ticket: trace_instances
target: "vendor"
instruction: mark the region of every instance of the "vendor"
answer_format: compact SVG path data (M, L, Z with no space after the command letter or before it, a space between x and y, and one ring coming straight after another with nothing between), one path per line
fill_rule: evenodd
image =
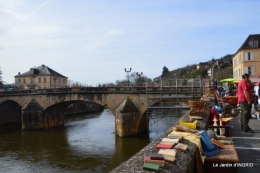
M221 85L217 87L219 88L217 89L218 93L222 95L223 97L225 95L225 91L223 87Z
M228 88L227 95L229 96L233 96L233 88L234 88L231 83L228 83Z

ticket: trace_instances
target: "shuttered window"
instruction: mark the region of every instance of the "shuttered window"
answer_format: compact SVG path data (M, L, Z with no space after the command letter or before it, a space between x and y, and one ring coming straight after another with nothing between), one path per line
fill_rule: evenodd
M245 61L250 61L254 60L253 53L254 52L245 52Z
M249 74L250 76L254 76L255 74L255 67L251 66L252 67L244 67L244 72Z

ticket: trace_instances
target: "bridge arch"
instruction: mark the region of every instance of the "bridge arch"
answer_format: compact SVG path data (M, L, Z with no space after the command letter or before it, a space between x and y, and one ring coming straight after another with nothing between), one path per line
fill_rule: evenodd
M83 102L93 103L97 104L97 103L89 101L79 100L69 100L71 101L66 101L57 103L46 108L44 110L42 114L42 116L43 126L48 128L49 127L50 127L56 126L64 124L64 116L66 108L68 108L68 106L74 103L81 102L85 101ZM100 105L99 103L98 105Z
M12 100L7 100L0 103L0 124L5 124L9 123L20 122L21 120L21 106L16 102Z

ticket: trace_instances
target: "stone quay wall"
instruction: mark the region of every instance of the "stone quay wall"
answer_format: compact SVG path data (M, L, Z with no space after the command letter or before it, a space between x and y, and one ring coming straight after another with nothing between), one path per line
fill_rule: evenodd
M185 152L177 151L175 160L173 163L167 162L165 162L164 168L160 168L158 172L161 173L191 173L196 172L197 167L196 158L196 149L198 152L198 146L188 140L184 139L180 142L188 145L188 149ZM144 173L147 171L143 170L144 158L145 155L149 155L153 153L158 153L159 149L156 149L155 146L161 142L162 138L166 137L173 131L173 127L178 124L180 122L176 122L172 127L167 130L165 134L161 135L160 137L153 141L145 147L139 152L134 155L129 159L110 172L111 173ZM208 128L208 124L210 115L210 105L208 105L203 117L201 120L197 120L197 130L204 130ZM184 121L189 121L190 110L185 115L181 117Z

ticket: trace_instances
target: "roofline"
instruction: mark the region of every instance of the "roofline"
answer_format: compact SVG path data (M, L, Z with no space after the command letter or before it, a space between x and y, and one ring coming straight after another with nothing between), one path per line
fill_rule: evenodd
M244 41L242 45L240 47L232 57L232 59L240 52L243 50L247 50L243 48L243 47L248 39L250 37L255 36L259 36L260 34L251 34L249 35L248 36ZM254 49L256 48L252 48L250 49Z
M34 75L26 75L20 76L22 75L17 75L13 77L30 77ZM40 76L54 76L52 75L35 75L35 77ZM63 77L61 78L69 78L65 76ZM57 76L60 77L62 76Z

